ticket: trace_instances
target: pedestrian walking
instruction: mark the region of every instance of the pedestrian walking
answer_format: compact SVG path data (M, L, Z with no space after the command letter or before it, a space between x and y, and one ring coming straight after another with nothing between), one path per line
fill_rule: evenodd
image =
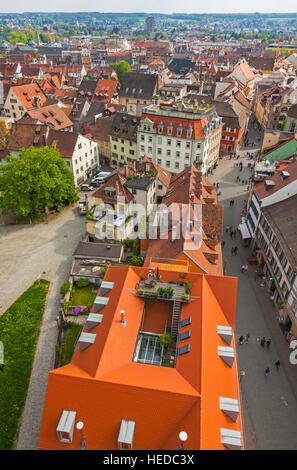
M241 336L239 338L239 344L243 344L244 340L244 338L245 337Z
M280 366L280 362L278 359L274 364L277 370L278 370Z
M226 226L226 232L227 234L229 230L229 226Z
M241 268L241 272L244 273L245 269L245 268L244 264Z
M238 248L236 247L234 247L234 255L237 255Z
M266 341L265 337L263 336L260 342L261 346L264 348Z
M271 339L268 339L266 343L267 348L269 349L271 343Z
M230 230L230 238L232 238L233 234L233 230Z
M250 337L250 333L248 332L246 335L245 341L248 342Z
M242 185L244 185L244 180L242 180Z
M219 183L217 183L216 187L219 188Z
M265 370L265 376L269 375L270 373L271 372L269 367L268 366Z
M234 253L234 248L232 246L231 251L232 256Z
M256 269L254 272L254 279L256 280L258 276L258 272Z
M222 250L224 248L225 242L223 240L222 242L221 246L222 244Z

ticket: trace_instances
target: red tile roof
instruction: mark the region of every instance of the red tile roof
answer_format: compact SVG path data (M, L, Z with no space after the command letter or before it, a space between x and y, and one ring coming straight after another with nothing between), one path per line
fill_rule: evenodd
M73 123L72 122L63 111L57 104L52 104L54 105L45 106L41 108L30 110L27 111L27 116L34 120L35 120L48 125L55 130L59 130L72 127Z
M286 171L290 176L283 178L281 172L277 172L272 176L266 179L272 180L276 184L272 187L267 188L265 182L260 182L254 183L253 188L259 200L265 199L267 197L275 193L284 187L292 183L297 180L297 161L295 160L280 169L282 171Z
M157 115L148 113L142 113L141 120L142 121L147 118L153 122L153 128L158 132L158 127L161 122L164 124L163 132L167 134L167 128L170 123L173 126L171 135L174 137L178 137L178 126L182 125L183 130L180 136L182 138L187 138L187 130L190 125L193 129L191 139L202 139L206 137L206 136L202 128L208 125L208 118L204 117L200 120L194 120L182 118Z
M37 99L41 98L39 99L42 106L47 99L45 95L41 89L37 84L32 83L32 84L23 85L19 86L14 86L10 88L22 103L25 109L31 109L37 107Z

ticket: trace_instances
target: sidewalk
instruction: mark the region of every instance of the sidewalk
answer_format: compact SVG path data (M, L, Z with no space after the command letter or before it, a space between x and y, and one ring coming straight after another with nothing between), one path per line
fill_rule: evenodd
M254 265L249 267L250 274L241 274L241 266L247 264L247 259L250 255L249 249L242 247L240 234L231 239L230 234L224 231L225 246L223 251L225 274L238 277L237 310L235 330L236 339L240 336L250 333L250 341L241 346L237 344L238 371L245 371L245 375L240 382L243 414L245 449L297 449L296 426L297 411L296 392L296 381L297 367L289 365L289 347L283 336L276 317L276 312L265 289L260 287L254 279ZM245 149L239 153L245 166L242 171L232 165L240 160L223 160L208 180L219 182L220 197L219 202L224 205L224 224L234 227L238 225L243 204L243 200L247 198L246 185L236 184L236 176L240 175L242 179L248 179L251 173L246 164L252 160L242 156L250 149ZM263 349L257 339L263 336L272 340L270 348ZM274 363L278 358L281 364L280 370L275 370ZM231 254L231 249L234 245L238 247L238 252L236 256ZM263 372L269 365L271 373L267 378ZM229 206L230 199L235 199L234 207ZM254 147L252 152L258 151Z

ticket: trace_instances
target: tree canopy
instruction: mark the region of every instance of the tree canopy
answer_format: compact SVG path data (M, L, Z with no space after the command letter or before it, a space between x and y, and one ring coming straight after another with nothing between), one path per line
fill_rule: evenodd
M131 68L128 62L124 61L120 61L116 66L116 71L117 77L119 82L122 83L123 76L125 72L131 72Z
M9 132L5 121L2 118L0 121L0 150L3 150L6 146L6 142L7 136Z
M75 202L78 198L74 185L73 176L57 150L51 147L43 147L41 148L31 147L21 151L20 158L10 156L6 157L6 164L0 165L0 206L3 210L4 216L11 210L16 210L19 217L29 218L32 220L40 218L45 212L47 208L55 208Z

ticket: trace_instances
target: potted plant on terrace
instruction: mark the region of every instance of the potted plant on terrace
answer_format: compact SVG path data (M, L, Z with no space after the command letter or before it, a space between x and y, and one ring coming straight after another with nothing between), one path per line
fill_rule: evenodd
M185 288L187 293L189 293L189 292L192 287L192 283L188 281L186 281L185 284Z
M172 334L167 332L160 335L159 339L160 345L164 347L164 349L166 349L171 346L172 342L173 342L173 338Z

